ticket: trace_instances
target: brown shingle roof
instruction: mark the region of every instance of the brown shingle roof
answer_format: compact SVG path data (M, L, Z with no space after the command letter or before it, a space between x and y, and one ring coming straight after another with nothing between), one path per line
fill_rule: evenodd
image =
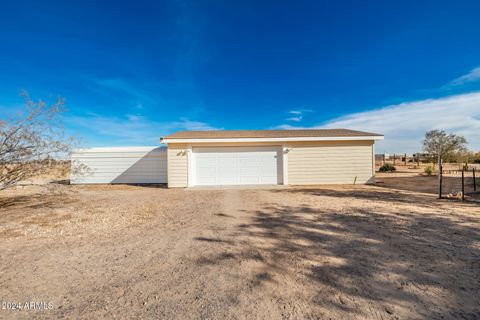
M312 129L310 130L232 130L198 131L180 131L163 138L166 139L217 139L240 138L274 138L297 137L347 137L370 136L383 136L379 134L345 129Z

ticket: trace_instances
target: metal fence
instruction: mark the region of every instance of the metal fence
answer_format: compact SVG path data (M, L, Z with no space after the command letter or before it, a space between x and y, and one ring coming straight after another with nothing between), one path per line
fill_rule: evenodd
M443 198L447 198L454 199L472 201L480 201L480 181L479 172L474 168L467 170L441 170L439 195Z
M437 159L425 154L414 153L416 154L409 154L405 153L403 154L375 154L375 162L377 166L381 166L387 163L391 164L395 166L400 166L415 165L420 166L421 163L435 163L436 160Z

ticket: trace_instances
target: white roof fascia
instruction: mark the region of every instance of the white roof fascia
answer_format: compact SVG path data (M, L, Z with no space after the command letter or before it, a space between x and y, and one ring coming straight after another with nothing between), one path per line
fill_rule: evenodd
M100 147L86 148L73 150L73 153L99 153L106 152L104 153L115 152L145 152L160 148L164 150L165 146L140 146L138 147Z
M161 142L166 144L171 143L214 143L229 142L233 143L252 142L277 142L300 141L340 141L363 140L383 140L385 136L352 136L346 137L294 137L272 138L206 138L172 139L162 139Z

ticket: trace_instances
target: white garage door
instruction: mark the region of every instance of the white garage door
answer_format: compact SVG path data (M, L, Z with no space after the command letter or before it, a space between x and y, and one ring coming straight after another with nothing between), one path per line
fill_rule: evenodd
M71 158L72 162L71 184L91 184L130 183L134 184L149 183L167 183L167 155L166 148L158 147L114 147L112 148L95 148L79 150L73 153Z
M193 164L194 172L193 185L236 185L259 184L282 184L281 176L282 158L281 148L277 147L215 147L211 148L193 148Z

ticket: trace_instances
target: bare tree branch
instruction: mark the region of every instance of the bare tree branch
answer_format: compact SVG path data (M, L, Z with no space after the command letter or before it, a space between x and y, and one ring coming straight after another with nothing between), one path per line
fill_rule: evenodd
M54 104L50 105L40 100L36 102L32 100L27 92L23 90L22 94L25 104L25 108L15 118L0 120L0 190L11 187L23 180L48 172L55 163L54 159L61 155L66 157L72 150L75 140L71 137L66 137L61 121L61 114L65 112L65 99L59 98Z

